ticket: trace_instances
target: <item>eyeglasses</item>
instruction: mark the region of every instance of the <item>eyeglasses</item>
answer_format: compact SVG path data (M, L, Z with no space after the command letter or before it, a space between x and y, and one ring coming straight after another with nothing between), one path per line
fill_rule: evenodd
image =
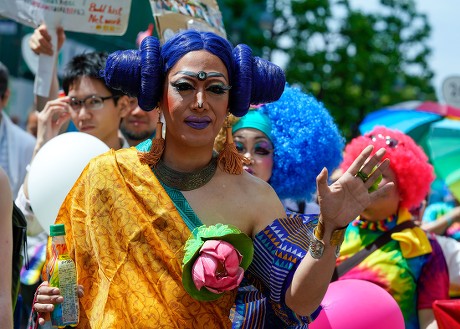
M95 95L91 95L81 100L77 98L74 97L70 98L70 103L69 103L72 109L76 112L80 111L81 107L84 105L87 110L98 110L102 108L105 100L112 99L116 99L120 96L111 95L113 96L102 97Z
M399 142L399 141L389 136L385 136L381 134L375 135L372 134L367 136L373 141L374 142L375 142L379 139L381 139L385 140L385 144L389 147L391 148L395 148L398 146Z
M263 141L255 144L250 152L252 154L255 156L260 157L265 157L271 155L273 152L273 147L269 142ZM250 151L245 148L245 146L242 142L236 141L235 140L235 145L239 153L242 154L249 152Z

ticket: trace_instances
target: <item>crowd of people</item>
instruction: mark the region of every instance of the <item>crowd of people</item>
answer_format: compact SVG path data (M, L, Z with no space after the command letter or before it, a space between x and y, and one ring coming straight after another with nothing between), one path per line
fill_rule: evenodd
M248 45L233 45L215 33L186 30L162 44L155 36L145 36L137 50L122 50L112 53L94 52L75 55L67 65L61 82L55 70L49 98L38 97L28 118L27 131L13 124L4 110L9 96L7 67L0 63L0 253L7 263L0 271L0 322L7 328L46 327L55 304L63 301L60 290L48 284L50 252L48 227L42 227L30 205L28 167L45 143L73 128L102 140L111 150L90 160L65 199L54 222L66 227L66 243L77 269L80 310L79 328L307 328L323 310L321 303L331 281L352 279L367 280L385 289L399 305L406 328L438 328L440 323L432 304L460 296L460 246L458 234L459 205L432 204L428 198L435 174L422 148L405 134L381 126L346 143L328 110L311 95L289 84L281 67L253 55ZM13 206L17 206L27 221L28 254L20 275L11 268L20 258L14 246ZM30 48L37 54L52 55L51 37L43 24L31 35ZM63 29L57 29L57 52L66 40ZM12 288L20 283L20 292Z

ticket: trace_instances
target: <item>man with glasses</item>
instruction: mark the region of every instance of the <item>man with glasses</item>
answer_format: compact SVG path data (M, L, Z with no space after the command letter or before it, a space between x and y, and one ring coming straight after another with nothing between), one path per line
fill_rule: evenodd
M130 111L130 98L119 91L109 88L99 74L99 70L105 66L107 54L99 52L94 52L75 56L67 65L62 84L65 96L49 101L39 115L39 124L37 136L37 144L35 150L37 151L49 140L57 135L62 126L70 117L78 131L87 133L98 138L115 150L129 145L119 135L118 129L121 121Z

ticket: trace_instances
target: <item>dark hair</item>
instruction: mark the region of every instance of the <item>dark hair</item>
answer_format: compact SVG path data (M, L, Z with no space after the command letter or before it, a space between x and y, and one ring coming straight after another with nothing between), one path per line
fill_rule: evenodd
M107 60L108 54L104 52L93 52L89 53L86 53L74 56L66 66L62 84L65 93L67 96L71 85L83 77L88 77L102 82L110 92L113 95L117 96L117 95L121 96L125 94L119 90L114 89L107 85L104 79L100 75L100 70L104 68ZM114 100L116 104L117 99Z
M234 48L227 40L213 33L190 30L179 32L162 46L156 37L146 37L142 42L139 50L118 51L108 56L105 70L101 73L104 77L107 84L132 96L138 97L139 105L142 109L149 111L155 108L162 96L163 82L167 72L186 54L192 51L205 50L220 58L227 68L231 85L229 105L230 112L236 116L242 116L247 113L250 104L268 103L279 99L284 89L285 81L284 72L276 65L258 57L253 57L251 49L247 46L242 44Z
M0 63L0 99L3 99L8 88L9 72L6 66L1 62Z

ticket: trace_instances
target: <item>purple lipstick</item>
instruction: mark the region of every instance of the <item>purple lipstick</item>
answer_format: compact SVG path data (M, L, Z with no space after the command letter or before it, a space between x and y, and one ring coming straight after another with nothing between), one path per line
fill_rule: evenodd
M207 116L201 117L193 116L189 116L185 119L185 123L189 126L194 129L201 130L206 128L211 123L211 119Z

